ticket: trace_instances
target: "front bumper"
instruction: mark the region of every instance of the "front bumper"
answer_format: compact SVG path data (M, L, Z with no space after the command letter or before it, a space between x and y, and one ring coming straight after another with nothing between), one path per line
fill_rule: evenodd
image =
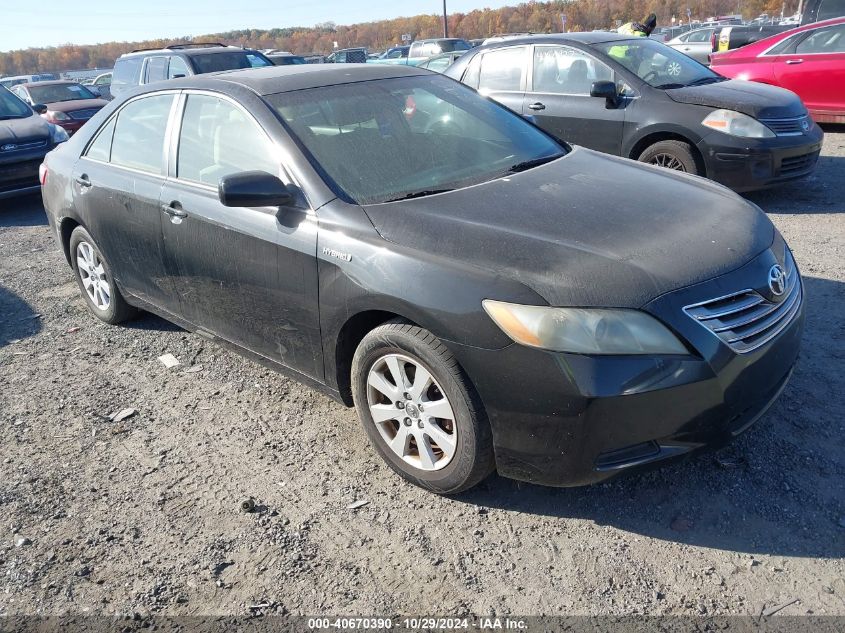
M824 135L820 127L815 122L809 131L799 136L780 136L770 139L746 139L715 132L707 135L697 145L705 161L707 177L739 192L761 189L806 177L815 169L821 149Z
M37 192L40 188L39 177L39 167L45 157L47 152L53 149L54 145L49 145L34 152L22 152L13 156L4 156L0 162L0 199Z
M683 312L683 307L743 288L756 288L778 257L769 250L744 267L723 277L659 297L644 308L670 326L694 350L690 355L655 357L629 356L592 356L546 352L513 344L499 351L453 346L454 352L473 381L486 408L493 433L497 468L503 476L547 485L574 486L599 482L619 473L725 444L753 424L768 408L784 388L797 361L804 320L804 304L777 337L752 352L740 355Z

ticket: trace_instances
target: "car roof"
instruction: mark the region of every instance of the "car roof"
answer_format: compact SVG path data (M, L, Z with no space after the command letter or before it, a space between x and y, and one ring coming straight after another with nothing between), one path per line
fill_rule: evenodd
M167 55L175 55L180 54L189 56L200 54L216 54L237 51L254 52L258 52L253 49L237 47L238 46L205 46L193 48L167 48L138 50L121 55L120 59L137 56L158 55L166 54Z
M579 32L555 34L539 34L511 37L484 45L483 49L529 43L561 43L572 42L584 44L591 44L615 41L621 41L641 38L633 38L629 35L623 35L615 32L601 31L591 31L587 32Z
M183 88L219 88L221 83L240 85L262 95L266 95L325 86L409 76L430 76L430 72L413 66L372 64L317 64L307 65L271 66L259 68L235 70L208 74L202 74L166 82L172 86L176 80ZM163 82L155 82L151 87L164 87Z

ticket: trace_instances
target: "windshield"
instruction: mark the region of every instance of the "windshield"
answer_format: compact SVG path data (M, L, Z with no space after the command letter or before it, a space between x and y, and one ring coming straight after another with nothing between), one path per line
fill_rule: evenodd
M474 91L449 79L437 76L418 76L336 85L272 95L265 97L278 111L290 129L334 182L352 199L363 205L428 195L484 182L535 166L562 156L565 148L509 110L481 97Z
M596 49L600 50L653 87L661 89L676 88L717 82L725 79L691 58L676 50L652 39L641 38L629 40L602 43L594 45Z
M29 116L34 113L29 106L17 97L11 93L4 87L0 87L0 120L15 118L24 118Z
M50 103L98 98L95 94L83 86L78 84L59 84L55 85L33 86L27 88L33 103Z
M229 70L244 69L259 67L270 66L274 65L270 61L263 56L254 52L233 50L235 51L219 53L221 52L202 54L192 54L190 58L198 74L202 74Z

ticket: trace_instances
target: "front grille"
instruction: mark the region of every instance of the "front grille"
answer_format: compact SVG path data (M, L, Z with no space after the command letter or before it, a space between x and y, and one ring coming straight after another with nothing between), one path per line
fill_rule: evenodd
M46 147L48 143L48 139L26 142L11 141L8 143L0 143L0 155L4 156L14 153L12 152L26 151Z
M38 175L40 165L42 161L40 160L18 162L10 164L0 164L0 192L13 191L24 187L35 186L39 184Z
M760 119L760 121L770 129L778 136L801 136L804 132L804 127L805 122L809 123L811 121L807 115L799 117L776 119Z
M791 157L781 159L780 175L785 175L796 174L807 170L813 167L819 155L819 152L812 152L812 153Z
M799 311L802 300L802 284L792 255L787 251L785 266L786 280L786 288L782 300L777 302L769 301L753 290L745 290L734 294L685 307L685 313L712 332L735 351L739 353L749 353L773 339L790 324Z
M90 108L86 109L68 112L68 114L72 119L77 120L87 120L93 117L101 108Z

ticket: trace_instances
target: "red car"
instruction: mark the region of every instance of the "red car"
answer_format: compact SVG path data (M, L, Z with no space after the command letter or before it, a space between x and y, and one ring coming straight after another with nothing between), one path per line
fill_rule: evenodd
M726 77L770 84L788 89L796 93L802 100L816 122L845 123L845 16L806 25L724 53L714 53L711 57L711 69Z
M86 87L72 81L57 80L59 81L44 81L20 84L10 88L12 92L32 106L45 106L35 109L39 114L50 122L63 128L71 135L108 103Z

